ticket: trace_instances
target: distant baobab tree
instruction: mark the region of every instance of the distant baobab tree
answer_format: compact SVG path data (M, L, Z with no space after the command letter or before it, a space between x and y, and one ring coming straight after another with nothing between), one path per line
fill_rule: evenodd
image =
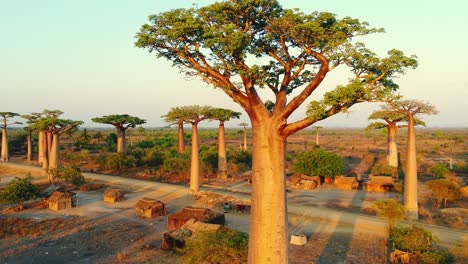
M178 117L184 121L184 123L188 123L192 125L191 148L191 159L190 182L190 190L193 194L199 192L200 184L200 164L199 153L200 145L199 147L198 124L204 120L210 118L212 108L208 106L201 106L196 105L192 106L185 106L179 107L180 113L184 113Z
M225 134L225 130L224 123L228 121L233 118L240 118L241 113L228 109L220 108L214 108L209 111L211 112L210 117L211 120L219 120L218 137L218 178L227 179L227 168L228 170L226 152Z
M42 115L42 113L32 113L28 115L21 115L22 118L27 120L26 122L27 126L24 128L27 132L28 133L27 140L27 161L31 162L32 160L32 136L34 129L34 125L37 121Z
M319 137L319 129L321 129L324 127L320 126L313 126L314 129L315 127L316 135L316 146L320 146Z
M84 123L81 121L76 121L68 119L62 119L58 118L63 112L59 110L45 110L43 114L46 115L36 120L34 126L38 131L42 131L45 133L43 137L43 145L44 152L42 164L43 174L47 174L51 183L52 180L52 173L60 168L60 136L65 133L69 131L74 129Z
M390 102L384 110L393 111L403 114L407 116L408 130L406 164L404 190L404 204L405 208L408 212L408 217L417 220L418 218L418 210L417 171L416 148L415 125L416 122L415 115L423 114L430 115L437 114L438 112L434 106L425 102L417 100L395 100L397 101Z
M185 112L188 110L186 107L173 107L168 113L160 117L164 118L164 121L170 124L173 124L178 126L178 153L184 153L185 149L184 134L184 126L185 118L187 117L188 113Z
M243 122L238 125L243 127L243 149L246 150L247 150L247 128L248 124L244 122Z
M91 119L93 122L112 125L117 129L117 153L121 153L125 154L126 150L126 142L125 133L128 128L134 128L139 125L146 123L146 120L133 116L126 114L115 115L108 115L100 117L96 117Z
M13 118L20 115L18 113L10 112L0 112L0 117L3 119L1 124L0 124L2 131L2 138L1 155L0 160L4 162L8 162L9 158L8 141L7 132L7 128L9 125L16 124L20 124L20 122L16 122L8 123L8 119Z
M407 125L398 125L398 123L403 122L407 122L408 119L406 114L394 111L390 111L378 110L380 111L375 111L367 118L370 120L382 120L385 122L374 122L368 125L367 129L380 129L387 128L387 164L395 168L399 167L398 166L398 162L397 135L397 129L407 127ZM426 125L422 120L415 118L415 125Z
M252 146L252 199L248 263L288 263L288 223L286 209L286 141L289 136L319 121L347 110L357 103L382 100L399 87L392 79L404 73L405 69L417 67L415 56L405 56L403 52L392 48L383 59L365 46L359 37L383 31L357 19L347 17L339 18L328 12L304 13L298 10L283 8L277 0L240 1L225 0L198 8L180 8L150 16L148 23L143 25L137 35L136 45L172 62L173 66L190 78L197 77L223 92L244 109L249 117L253 133ZM307 117L294 121L290 117L299 107L308 103L308 98L316 91L329 72L342 67L350 69L352 79L324 94L323 100L309 102ZM274 100L272 112L264 105L267 99Z

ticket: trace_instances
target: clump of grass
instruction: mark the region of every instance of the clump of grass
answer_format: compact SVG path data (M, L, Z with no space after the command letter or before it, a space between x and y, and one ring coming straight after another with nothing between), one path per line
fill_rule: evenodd
M208 263L229 264L238 264L247 262L248 250L248 234L234 230L224 228L214 232L203 232L196 234L188 239L185 246L182 250L185 256L186 263L200 263L204 261Z

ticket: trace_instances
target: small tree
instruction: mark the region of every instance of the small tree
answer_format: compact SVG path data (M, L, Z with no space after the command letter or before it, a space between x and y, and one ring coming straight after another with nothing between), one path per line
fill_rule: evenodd
M0 160L6 162L9 160L8 146L7 129L8 125L15 124L22 124L18 122L16 122L8 123L8 119L18 116L19 116L19 114L11 112L0 112L0 117L3 119L1 124L0 125L2 132L2 138L1 153Z
M431 190L434 195L434 199L435 199L438 207L440 208L442 204L446 207L448 202L455 201L461 197L461 190L459 185L455 182L450 180L444 179L437 180L432 180L427 182L427 187Z
M58 180L58 181L62 180L76 185L81 185L85 183L86 181L81 171L77 166L73 165L72 166L60 168L57 169L52 172L52 176L53 180Z
M315 149L314 151L302 152L298 154L294 160L291 168L293 172L307 175L312 176L320 176L324 177L326 176L333 177L342 174L344 170L344 166L343 159L338 155L334 153L325 151L321 149Z
M436 178L440 179L444 179L450 171L446 164L442 163L438 163L431 166L430 171Z
M126 150L126 144L125 133L128 128L134 128L139 125L146 123L146 120L126 114L119 115L110 115L99 117L92 118L92 121L97 123L108 124L114 126L117 130L117 152L125 154Z
M404 208L403 205L392 199L387 199L389 200L381 200L374 203L373 206L376 210L378 216L382 218L384 218L388 220L389 228L389 233L391 233L395 226L398 221L402 220L406 217L406 213Z
M0 191L0 201L15 203L19 203L21 204L25 201L38 196L40 192L38 188L30 182L29 178L23 179L16 177L6 185L5 188Z
M163 120L166 122L170 124L176 124L178 127L178 151L180 154L184 153L185 149L184 132L184 125L185 119L188 114L186 111L187 109L183 107L173 107L166 115L160 116L165 119Z

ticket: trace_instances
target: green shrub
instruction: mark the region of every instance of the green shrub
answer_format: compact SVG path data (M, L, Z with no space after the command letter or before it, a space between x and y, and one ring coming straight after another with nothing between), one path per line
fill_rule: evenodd
M102 169L112 170L116 170L120 171L131 168L136 166L136 161L134 157L130 155L127 156L121 153L116 153L118 154L102 154L97 157L96 160Z
M247 262L248 248L248 235L245 233L233 230L226 229L222 229L216 232L203 232L189 238L186 242L185 248L181 251L185 254L186 263L209 263L228 264L245 263Z
M438 249L433 249L432 251L428 251L417 254L415 256L416 263L425 264L444 264L455 263L455 260L453 255L448 252L444 250Z
M6 185L5 188L0 191L0 201L4 202L17 203L21 203L30 199L38 196L40 192L38 188L32 184L29 178L23 179L16 177Z
M445 179L448 173L449 173L449 169L446 164L442 163L438 163L430 167L430 171L436 178L441 179Z
M71 167L66 167L60 168L51 172L52 174L52 178L55 180L60 180L71 183L77 185L81 185L85 183L86 182L84 177L81 172L80 168L74 165L69 166Z
M419 252L430 251L432 247L435 238L433 237L431 232L419 226L414 225L411 227L395 227L390 234L389 239L393 244L395 248L411 253L415 252Z
M218 167L218 150L217 146L210 147L204 146L203 145L200 149L200 159L204 166L205 164L206 169L210 170L210 172L214 172L217 171Z
M384 163L378 163L373 166L371 173L374 175L389 176L393 176L396 172L396 168Z
M445 208L449 201L455 201L461 197L461 189L458 183L451 180L443 179L438 180L431 180L426 183L429 190L431 190L434 195L434 199L435 199L438 207L440 208L443 202Z
M145 155L143 158L143 163L148 166L153 167L158 167L162 165L164 161L164 154L161 152L157 150L153 149L149 150L147 150Z
M190 161L187 155L174 155L173 156L167 157L164 160L162 165L164 170L169 173L172 174L186 174L189 172L190 166Z
M294 160L292 166L292 171L296 173L312 176L330 176L332 177L343 174L344 169L344 165L343 160L340 156L334 153L325 151L321 149L317 149L313 151L303 152L299 153Z
M387 219L389 223L389 231L391 232L397 222L405 218L406 214L406 212L403 205L392 199L387 199L389 200L381 200L374 203L373 206L376 210L378 216Z

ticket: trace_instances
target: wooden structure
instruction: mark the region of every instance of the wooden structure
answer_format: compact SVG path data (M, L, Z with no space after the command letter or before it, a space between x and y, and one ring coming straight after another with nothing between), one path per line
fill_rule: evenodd
M351 190L356 189L359 187L359 183L356 178L357 177L352 177L338 176L334 178L335 185L338 189L347 190Z
M103 196L103 200L106 202L113 203L124 200L124 193L119 189L109 187L104 193Z
M68 209L72 208L72 202L74 198L75 194L71 192L63 191L56 191L52 193L52 194L47 200L49 209L56 211L62 210L64 209Z
M164 216L167 214L166 207L164 203L158 200L153 199L145 197L144 197L137 202L136 207L136 215L140 217L151 218L160 216Z
M366 191L371 192L386 192L391 191L394 187L395 183L393 178L391 177L393 176L370 176L368 181L365 183L365 187Z
M182 211L172 214L168 216L167 227L170 229L177 229L182 227L185 223L191 219L196 219L194 220L207 223L224 225L225 221L225 217L223 213L218 213L206 208L202 208L187 206Z

